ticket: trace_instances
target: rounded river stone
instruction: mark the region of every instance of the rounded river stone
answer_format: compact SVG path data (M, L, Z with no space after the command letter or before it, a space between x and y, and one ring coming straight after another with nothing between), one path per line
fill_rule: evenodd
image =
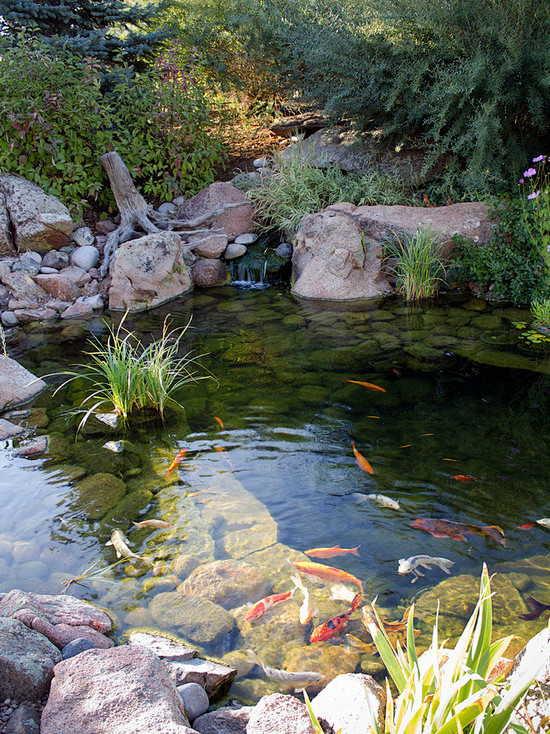
M75 500L74 505L83 510L89 520L96 520L102 518L107 512L118 504L125 494L125 485L123 481L114 475L105 473L98 473L85 478L75 484Z
M157 595L151 602L150 611L156 623L165 629L173 630L185 639L200 645L216 645L232 634L235 629L235 620L227 611L220 606L202 597L182 595L176 592L165 592Z

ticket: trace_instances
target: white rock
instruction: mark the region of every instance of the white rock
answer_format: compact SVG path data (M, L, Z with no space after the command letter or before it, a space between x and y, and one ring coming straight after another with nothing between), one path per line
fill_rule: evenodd
M207 712L209 707L209 699L207 694L203 688L197 683L189 683L176 687L179 693L183 702L186 716L191 723L197 718Z
M0 419L0 440L3 441L15 436L20 435L25 432L25 429L8 421L4 419Z
M9 328L16 326L18 322L17 318L12 311L3 311L0 317L3 326Z
M95 243L95 238L90 228L88 227L83 227L76 230L73 234L73 239L76 244L80 247L87 246L91 246Z
M322 719L330 725L334 731L340 730L342 734L364 734L371 728L376 732L376 726L383 731L383 719L386 701L386 695L383 689L370 675L352 673L339 675L330 682L312 701L312 709L318 719Z
M169 214L176 211L177 206L175 203L167 202L163 202L158 208L158 212L161 214Z
M88 271L99 263L100 255L98 249L93 246L84 245L77 248L71 255L71 264L84 270Z
M314 730L305 705L292 696L275 693L262 698L251 712L249 722L246 730L248 734L314 734ZM360 734L365 734L366 728Z
M233 244L248 245L252 244L258 240L258 235L251 233L246 233L236 237Z
M104 306L103 300L99 294L82 298L82 302L86 305L91 307L95 311L99 311L103 310Z
M41 273L39 274L57 274L58 272L59 271L55 268L51 267L41 267L39 272Z

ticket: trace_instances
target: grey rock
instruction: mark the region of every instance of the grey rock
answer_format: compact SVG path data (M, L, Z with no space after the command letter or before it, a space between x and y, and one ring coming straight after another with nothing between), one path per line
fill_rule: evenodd
M82 227L73 232L73 240L78 247L90 246L94 245L95 239L94 235L89 227Z
M384 714L386 703L386 695L384 690L370 675L349 673L337 676L313 699L312 704L313 711L319 720L325 721L334 731L341 730L343 734L364 734L370 727L373 731L383 730Z
M34 439L30 442L17 448L13 451L13 455L26 458L32 458L43 455L48 449L48 436L42 436Z
M26 403L43 391L47 387L45 382L39 378L35 378L29 371L10 358L0 354L0 410Z
M132 632L129 636L128 643L131 645L139 645L147 648L151 650L160 658L166 662L181 662L186 661L195 657L197 651L182 643L161 635L139 632Z
M240 244L230 243L223 254L224 258L228 261L239 258L246 254L248 248L244 245Z
M191 723L197 718L207 712L209 707L209 698L205 690L198 683L187 683L176 687L182 699L186 716Z
M3 441L26 432L25 429L10 422L2 418L0 420L0 440Z
M26 309L15 309L14 313L19 323L31 323L39 321L46 321L56 319L57 315L56 310L45 307L44 308Z
M4 729L5 734L39 734L40 726L40 715L36 708L22 704L12 713Z
M258 240L258 235L251 233L247 233L240 235L235 238L234 243L240 245L249 245L254 243Z
M252 710L246 730L247 734L314 734L314 730L305 705L292 696L276 693L261 698L257 705ZM365 729L362 734L365 734Z
M68 266L70 261L69 256L66 252L62 252L57 250L51 250L44 254L42 261L42 267L50 267L59 270Z
M54 665L60 660L60 654L56 647L41 634L29 628L18 620L6 617L0 617L0 668L2 672L0 679L0 699L11 698L18 702L29 701L38 701L46 695L52 678Z
M179 197L174 198L172 202L176 207L178 207L182 205L185 201L185 197L181 196L177 196Z
M29 251L22 254L20 258L12 265L12 272L16 272L20 271L25 272L32 276L37 274L40 270L42 262L42 257L38 252Z
M213 234L211 235L191 237L188 241L189 249L193 249L194 253L199 257L206 258L219 258L225 252L228 242L227 235ZM195 244L198 240L199 244Z
M197 683L205 690L211 700L215 700L225 694L228 690L237 673L237 669L200 658L195 658L180 662L165 660L168 672L171 678L178 686L188 683Z
M61 651L61 655L64 660L71 658L87 650L97 648L92 641L86 638L76 638L64 646Z
M109 220L101 220L96 223L95 228L96 232L100 235L104 236L117 229L117 225L113 221Z
M88 272L79 267L72 265L67 267L60 270L60 274L70 279L75 285L79 286L83 286L91 281L91 277Z
M95 311L101 311L104 307L104 303L102 297L98 294L94 295L85 297L81 300L85 305L89 306Z
M89 650L56 665L48 701L41 718L41 734L150 734L157 732L164 734L193 734L185 715L181 699L174 685L170 680L162 662L149 650L136 646L123 645L109 650Z
M289 243L284 242L279 244L279 245L276 249L276 253L281 257L288 258L292 257L293 251L293 246Z
M47 267L41 267L39 273L41 274L48 275L57 274L58 272L56 268L45 266Z
M220 606L206 599L199 597L186 596L176 592L163 592L154 597L150 604L150 611L155 621L161 626L175 629L177 634L193 643L204 646L209 645L216 646L228 644L235 631L236 623L232 615Z
M37 185L15 175L3 174L0 178L0 194L5 208L9 214L10 230L7 236L8 242L0 242L0 250L6 251L6 244L20 252L31 250L43 252L62 246L69 242L73 227L73 223L68 209L56 198L48 195ZM5 240L7 234L0 224L0 240ZM15 234L12 240L11 231Z
M19 323L14 313L10 311L3 311L0 317L3 326L9 328L16 326Z
M165 202L158 207L158 212L161 214L170 214L176 211L177 206L175 203Z
M293 267L293 280L292 293L305 298L332 300L346 300L372 298L389 294L392 290L381 269L382 243L366 238L359 226L350 215L342 211L331 209L327 209L322 212L305 216L300 223L300 228L295 239L292 261Z
M226 707L217 709L212 712L206 713L194 721L193 728L200 734L246 734L247 726L253 707L245 706L238 708L232 708Z
M266 167L270 164L269 163L268 159L266 157L262 157L255 159L253 162L253 166L256 168L261 168Z
M129 310L133 312L147 310L185 294L192 288L189 270L183 259L181 238L175 232L161 232L124 243L118 249L110 270L111 280L109 291L109 308L115 310Z
M91 304L88 302L86 297L79 297L75 302L62 312L61 317L62 319L75 318L83 318L93 315L94 310Z
M99 251L96 247L87 245L79 247L71 253L70 259L72 265L80 268L86 271L88 271L99 263L100 257Z

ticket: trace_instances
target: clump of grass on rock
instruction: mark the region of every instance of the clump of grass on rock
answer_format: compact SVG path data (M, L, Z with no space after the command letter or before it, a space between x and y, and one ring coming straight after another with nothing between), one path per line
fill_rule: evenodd
M441 250L436 238L430 228L419 228L414 235L394 236L393 240L386 245L387 252L395 259L396 263L390 270L397 276L397 287L406 300L418 300L431 298L435 296L442 282L444 273L444 262L441 254Z

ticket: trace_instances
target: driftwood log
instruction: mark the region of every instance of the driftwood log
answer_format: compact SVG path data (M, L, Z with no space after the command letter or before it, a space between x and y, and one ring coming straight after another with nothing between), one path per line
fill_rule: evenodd
M100 269L100 277L105 277L119 245L142 235L157 233L161 231L178 229L181 235L213 232L214 230L198 230L201 226L214 219L229 209L245 205L246 202L231 203L224 205L213 211L191 220L181 220L163 219L147 205L146 201L137 191L127 167L116 152L110 152L100 156L100 160L107 174L120 216L120 225L112 232L108 234L105 246L103 262Z

